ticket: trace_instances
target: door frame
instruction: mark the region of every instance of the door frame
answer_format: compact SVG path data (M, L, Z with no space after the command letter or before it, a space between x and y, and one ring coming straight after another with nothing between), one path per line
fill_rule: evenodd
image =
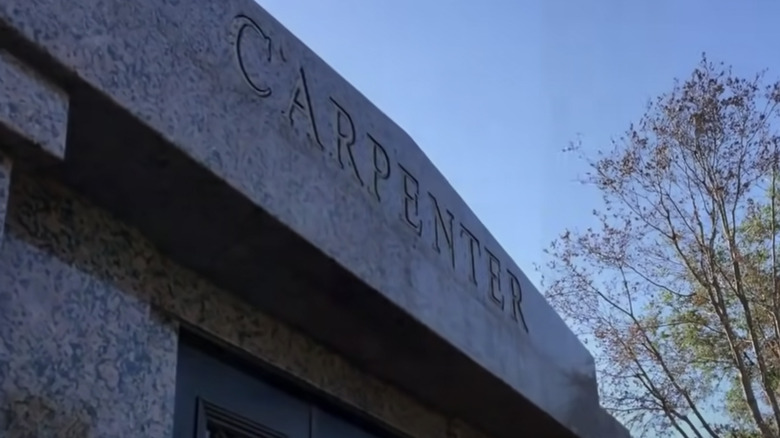
M314 386L298 377L271 364L239 348L196 326L181 322L178 329L177 350L177 371L179 358L178 347L184 345L216 359L225 366L234 368L288 395L307 403L344 421L358 427L379 438L414 438L359 409ZM179 381L177 372L176 387L177 394Z

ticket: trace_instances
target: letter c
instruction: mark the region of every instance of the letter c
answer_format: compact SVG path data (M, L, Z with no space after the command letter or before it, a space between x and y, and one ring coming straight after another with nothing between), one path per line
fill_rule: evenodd
M272 89L264 85L258 85L256 81L249 75L242 51L242 48L247 32L256 32L262 39L266 53L265 57L267 62L271 63L272 57L272 40L255 22L246 16L241 15L236 17L234 25L235 33L235 51L236 57L240 71L244 79L247 83L260 97L267 98L272 94Z

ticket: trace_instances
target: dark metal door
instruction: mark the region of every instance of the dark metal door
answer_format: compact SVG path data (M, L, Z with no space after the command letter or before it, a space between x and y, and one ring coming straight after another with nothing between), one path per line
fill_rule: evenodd
M197 347L182 342L179 347L174 433L175 438L376 438L371 434L316 404L287 392Z

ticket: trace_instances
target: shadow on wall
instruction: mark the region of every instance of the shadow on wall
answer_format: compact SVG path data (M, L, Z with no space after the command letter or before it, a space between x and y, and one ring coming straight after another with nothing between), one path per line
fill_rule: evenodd
M90 438L94 436L90 424L90 418L95 414L89 412L90 408L86 405L80 407L81 409L66 410L60 407L53 401L45 398L36 396L16 397L12 396L8 404L2 408L0 416L0 430L5 438Z

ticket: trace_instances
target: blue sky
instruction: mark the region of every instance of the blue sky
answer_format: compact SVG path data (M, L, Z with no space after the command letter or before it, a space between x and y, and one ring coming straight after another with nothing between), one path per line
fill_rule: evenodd
M416 139L416 141L536 285L540 280L532 265L545 261L541 250L566 227L587 227L591 210L599 204L598 195L575 181L584 170L578 159L560 151L580 133L586 149L596 150L639 118L648 99L671 88L673 78L687 76L705 50L712 59L729 63L739 72L751 73L769 67L771 76L780 76L780 30L775 23L780 14L780 2L765 0L660 0L648 1L494 0L476 1L454 0L257 0L266 9Z

